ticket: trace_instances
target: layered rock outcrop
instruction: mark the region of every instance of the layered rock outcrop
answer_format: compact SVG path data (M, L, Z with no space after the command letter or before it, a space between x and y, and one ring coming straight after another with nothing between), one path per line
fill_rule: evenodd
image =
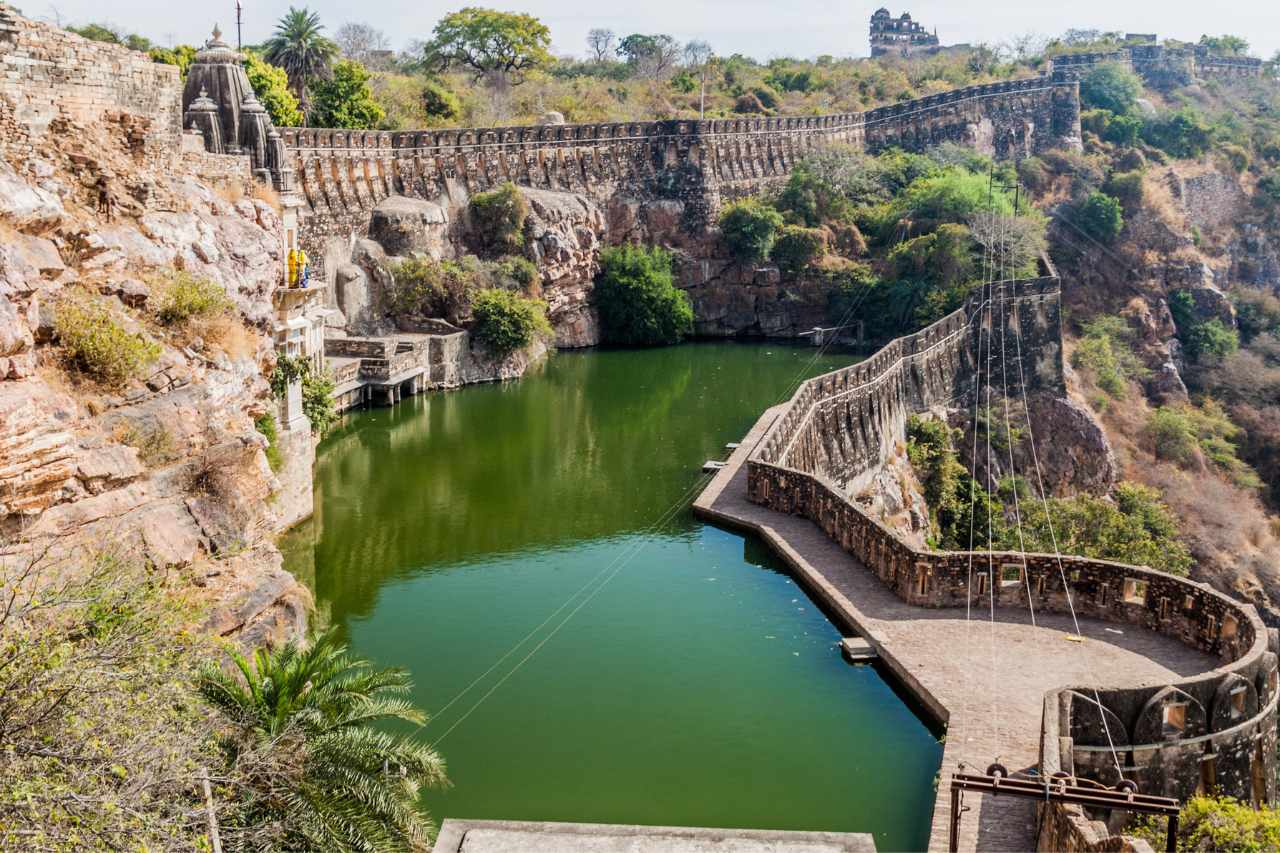
M103 549L127 548L160 570L179 570L205 591L213 630L248 642L277 641L304 633L311 595L283 570L270 536L285 522L272 501L285 487L266 461L267 440L253 422L275 408L265 377L274 366L272 293L282 276L281 223L268 195L250 199L236 182L210 185L184 166L177 116L178 71L118 46L98 43L0 11L0 66L12 70L0 95L0 278L0 560L13 563L48 548L82 558ZM73 301L95 305L124 330L153 342L160 354L134 377L120 384L100 385L69 361L60 333L59 307ZM234 309L210 321L179 328L158 323L157 300L178 273L220 284ZM34 110L30 101L38 91L46 108ZM145 81L154 91L132 95Z

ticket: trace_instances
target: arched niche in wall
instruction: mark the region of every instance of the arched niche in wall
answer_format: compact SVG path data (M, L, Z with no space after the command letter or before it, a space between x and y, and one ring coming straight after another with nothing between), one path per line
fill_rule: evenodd
M1257 715L1259 708L1257 688L1248 680L1239 674L1231 673L1222 679L1215 692L1211 707L1210 730L1216 732L1231 728Z
M1092 693L1087 694L1071 690L1070 735L1075 745L1082 746L1114 746L1118 749L1127 747L1130 742L1127 726L1116 714L1104 705L1100 706Z
M1176 687L1170 686L1164 688L1151 697L1143 707L1136 720L1133 731L1133 741L1139 744L1154 743L1200 736L1207 732L1207 714L1202 704L1193 697Z

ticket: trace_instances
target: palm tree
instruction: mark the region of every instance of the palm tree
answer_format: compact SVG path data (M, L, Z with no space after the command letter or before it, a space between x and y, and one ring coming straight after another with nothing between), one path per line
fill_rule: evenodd
M274 34L265 44L265 57L268 62L284 69L301 106L305 123L308 110L307 87L310 79L326 79L330 74L331 64L339 52L337 44L320 33L324 29L318 14L307 9L291 8L278 22Z
M244 804L229 834L239 832L246 848L341 850L426 850L432 824L416 802L421 787L447 785L443 759L427 745L406 735L393 735L372 724L395 719L421 725L426 716L406 699L411 685L403 669L375 669L368 661L351 657L332 631L320 635L308 649L291 642L277 651L258 649L251 661L237 652L231 655L238 673L209 667L200 674L198 691L230 723L230 733L221 738Z

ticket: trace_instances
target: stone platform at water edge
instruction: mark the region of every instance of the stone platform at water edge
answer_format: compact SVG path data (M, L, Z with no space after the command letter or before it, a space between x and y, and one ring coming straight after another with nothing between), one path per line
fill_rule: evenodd
M784 406L767 410L693 505L702 519L758 534L785 561L812 597L822 603L844 631L867 639L879 655L880 663L932 716L948 725L928 850L945 851L948 843L951 775L964 763L969 772L983 772L990 762L999 761L1014 772L1037 766L1045 692L1065 686L1162 683L1215 669L1219 661L1176 641L1126 624L1120 632L1113 623L1081 618L1079 625L1085 643L1068 641L1075 632L1069 616L1038 613L1033 627L1025 610L997 609L994 623L981 614L968 622L963 609L916 607L898 598L881 580L807 519L776 512L748 501L746 460ZM1026 851L1036 849L1036 807L1031 801L968 795L960 829L959 850Z
M572 823L467 820L445 820L434 848L435 853L876 853L871 834L674 827Z

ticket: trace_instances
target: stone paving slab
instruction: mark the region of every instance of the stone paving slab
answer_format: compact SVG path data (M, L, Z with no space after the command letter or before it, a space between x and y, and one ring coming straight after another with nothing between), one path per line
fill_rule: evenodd
M964 609L929 609L908 605L886 588L877 576L805 518L785 515L748 502L746 495L746 459L783 406L766 411L694 504L694 512L704 519L756 533L784 559L811 596L823 603L842 629L865 638L880 655L881 664L936 719L948 725L929 845L931 851L947 850L951 774L962 767L980 773L997 760L1013 771L1034 767L1038 761L1040 723L1045 692L1067 686L1133 686L1177 680L1214 668L1217 661L1176 641L1139 628L1086 619L1079 622L1083 643L1067 640L1075 631L1069 616L1037 613L1034 627L1026 610L997 608L994 621L986 610L966 615ZM1033 802L969 795L960 833L960 850L1030 850L1035 848L1035 814Z
M542 822L444 820L433 853L611 853L876 853L871 834L725 829Z

